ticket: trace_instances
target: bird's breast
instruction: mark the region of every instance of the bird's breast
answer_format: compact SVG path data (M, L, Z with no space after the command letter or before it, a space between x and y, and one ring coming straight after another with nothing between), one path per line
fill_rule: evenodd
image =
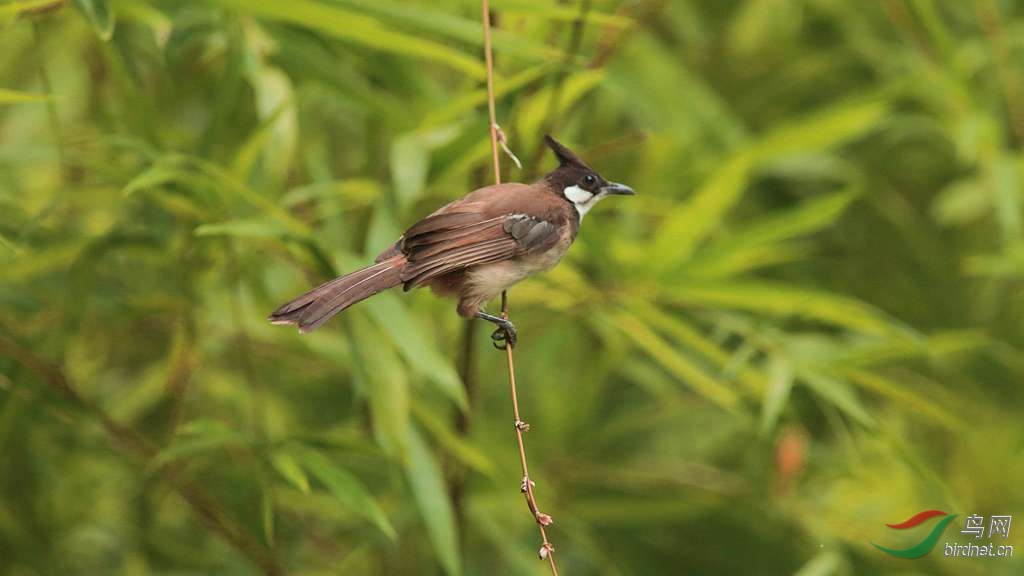
M527 255L508 260L476 266L467 270L466 279L467 296L486 301L518 282L534 274L548 270L555 266L562 258L571 244L573 239L570 234L565 234L553 247L542 253Z

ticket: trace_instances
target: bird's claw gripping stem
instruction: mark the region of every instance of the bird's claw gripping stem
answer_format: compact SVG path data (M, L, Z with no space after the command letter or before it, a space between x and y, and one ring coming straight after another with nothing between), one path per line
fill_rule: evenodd
M516 329L512 322L506 319L481 312L478 312L475 317L486 320L496 325L497 329L491 334L492 343L496 349L504 350L509 346L514 347L518 340L518 334Z
M491 334L492 344L498 349L504 350L508 346L514 347L517 342L518 335L515 327L509 320L504 320L495 331Z

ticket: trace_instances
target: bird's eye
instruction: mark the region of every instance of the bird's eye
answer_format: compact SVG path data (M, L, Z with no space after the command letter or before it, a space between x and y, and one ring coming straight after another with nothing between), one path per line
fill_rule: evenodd
M583 186L588 188L592 186L596 183L596 178L591 174L587 174L582 178L581 182Z

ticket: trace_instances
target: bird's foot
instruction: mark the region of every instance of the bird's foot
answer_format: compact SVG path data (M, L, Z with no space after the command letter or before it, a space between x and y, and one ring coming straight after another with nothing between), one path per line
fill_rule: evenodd
M505 350L510 346L514 347L517 343L518 337L517 331L512 322L505 318L488 314L482 311L477 311L475 315L477 318L485 320L494 324L498 327L491 335L492 343L495 347L501 350Z
M498 323L498 327L491 335L492 343L496 349L504 350L509 346L513 347L517 344L518 335L515 327L509 320L503 320Z

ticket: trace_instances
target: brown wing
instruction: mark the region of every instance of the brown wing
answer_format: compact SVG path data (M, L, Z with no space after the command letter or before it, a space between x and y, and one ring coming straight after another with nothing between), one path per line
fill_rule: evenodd
M561 226L569 225L574 236L578 221L575 211L562 199L554 195L540 194L531 186L515 183L508 183L479 189L441 208L409 228L397 242L377 258L378 263L403 253L408 258L402 274L405 291L439 276L473 266L545 251L558 243Z
M530 187L517 183L508 183L481 188L440 208L415 224L391 246L374 260L378 263L405 252L402 246L408 237L425 234L436 231L468 225L483 219L481 215L490 212L495 216L513 212L515 210L503 209L503 204Z
M408 261L403 271L402 278L406 291L439 276L461 269L544 251L554 246L559 238L558 227L556 223L538 216L517 213L494 216L478 212L458 212L428 217L409 230L402 241L401 251L407 255Z

